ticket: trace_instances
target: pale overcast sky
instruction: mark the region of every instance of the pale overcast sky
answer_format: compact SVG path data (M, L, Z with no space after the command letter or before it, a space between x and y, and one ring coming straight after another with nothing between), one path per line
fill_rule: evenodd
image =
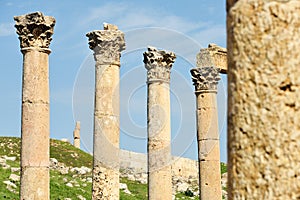
M75 121L80 120L82 128L81 134L82 146L86 151L92 151L93 114L94 64L92 52L88 47L88 42L85 34L90 31L103 29L103 22L116 24L125 34L126 50L122 52L121 63L121 120L120 124L121 134L121 148L139 152L146 152L146 71L143 65L143 53L148 45L175 52L177 58L172 68L171 81L172 153L176 155L197 159L195 111L195 97L189 70L195 66L196 54L210 43L215 43L226 48L226 25L225 0L160 1L156 0L148 1L89 1L56 1L12 1L0 0L0 78L1 82L0 87L1 98L0 105L0 136L20 136L21 114L22 55L20 51L18 36L15 32L13 16L39 11L46 15L54 16L56 20L53 38L50 47L52 51L50 55L50 72L51 138L67 138L72 141L72 137ZM226 133L227 81L226 76L222 76L218 92L219 126L221 141L221 160L226 162Z

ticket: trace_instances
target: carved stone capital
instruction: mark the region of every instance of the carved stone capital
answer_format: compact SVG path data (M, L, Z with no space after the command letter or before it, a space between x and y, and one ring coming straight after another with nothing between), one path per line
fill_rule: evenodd
M49 16L45 16L40 12L34 12L36 13L32 13L24 15L19 16L15 16L14 19L16 23L15 26L17 30L17 34L19 35L20 45L21 49L28 48L49 48L50 43L52 39L51 36L53 35L53 31L55 24L55 20L53 17Z
M217 68L213 67L203 67L201 68L195 68L190 70L192 77L193 84L195 87L195 93L217 93L217 86L218 82L221 78L220 79L219 71Z
M104 30L98 30L90 32L86 34L89 40L89 48L94 51L94 55L96 63L105 64L119 63L121 54L121 51L125 50L125 44L124 33L119 30L117 26L110 24L108 24L104 23Z
M202 68L200 67L214 66L220 70L220 73L222 73L226 74L227 72L227 49L216 45L217 44L210 44L209 43L208 48L204 48L200 50L200 51L197 55L197 67Z
M157 81L164 82L168 82L169 84L170 78L170 71L174 62L176 57L174 53L172 52L168 52L161 50L157 50L156 48L152 47L148 47L148 51L143 54L144 58L143 62L145 63L145 67L148 71L147 72L147 82L153 82Z

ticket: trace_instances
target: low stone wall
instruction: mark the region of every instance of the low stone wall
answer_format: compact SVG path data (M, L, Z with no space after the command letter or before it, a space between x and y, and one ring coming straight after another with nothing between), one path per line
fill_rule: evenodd
M124 150L120 150L120 168L123 169L133 169L133 171L138 172L146 173L147 171L147 155L142 153L138 153ZM172 163L172 175L178 177L187 178L198 178L198 162L194 160L186 158L178 157L172 157L173 162Z
M120 150L120 168L123 169L132 169L136 172L147 172L147 155L142 153L138 153L124 150Z
M198 165L198 161L186 158L180 157L172 157L173 162L172 165L172 175L177 177L181 177L189 179L192 178L198 178L198 169L199 169Z

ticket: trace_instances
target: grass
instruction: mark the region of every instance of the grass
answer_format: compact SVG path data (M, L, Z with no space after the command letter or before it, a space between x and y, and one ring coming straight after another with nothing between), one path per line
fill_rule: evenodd
M93 164L93 160L91 155L75 147L69 143L58 140L55 140L51 139L50 142L50 157L52 158L56 158L59 162L63 162L66 166L78 167L85 166L91 168Z
M227 165L226 164L221 162L220 165L221 171L221 175L227 172Z
M185 193L178 193L177 195L176 193L176 197L175 195L176 199L185 200L191 199L191 197L186 195ZM199 197L197 196L193 196L192 199L195 200L199 200Z
M126 183L128 188L134 195L129 195L125 193L122 190L120 193L120 199L123 200L147 200L147 184L143 184L135 182L136 181L131 181L127 179L123 178L121 178L120 182L125 183Z
M20 138L12 137L0 137L0 156L5 155L10 157L12 156L16 156L16 163L17 165L20 161L20 148L21 142Z
M81 180L85 177L73 177L72 173L66 174L67 175L62 175L58 172L53 170L51 170L50 175L50 186L51 196L50 194L51 199L56 200L60 200L65 198L76 197L80 195L86 198L86 199L90 199L91 197L91 193L92 183L84 182ZM65 182L70 182L73 184L73 188L66 186ZM64 179L66 180L68 181L64 181Z
M11 170L9 169L3 169L1 166L0 168L0 198L1 200L4 199L15 200L19 199L19 183L14 183L17 185L17 189L15 189L15 192L12 192L8 191L4 185L3 181L8 180L11 173Z
M50 200L64 200L65 198L80 199L76 196L80 195L88 200L91 199L91 193L92 183L84 181L83 180L93 175L90 173L87 175L78 175L74 173L70 172L63 175L59 172L55 170L50 170ZM68 143L57 140L50 139L50 157L55 158L60 162L64 163L66 167L67 166L78 167L85 166L91 168L92 166L92 156L76 148L72 145ZM16 157L16 161L6 161L12 167L20 167L20 138L8 137L0 137L0 157L5 155L11 157ZM19 181L15 183L17 187L14 192L9 191L3 181L8 180L11 173L11 169L4 169L0 166L0 199L19 199ZM67 181L73 183L73 187L66 186ZM19 172L15 172L13 173L19 175Z

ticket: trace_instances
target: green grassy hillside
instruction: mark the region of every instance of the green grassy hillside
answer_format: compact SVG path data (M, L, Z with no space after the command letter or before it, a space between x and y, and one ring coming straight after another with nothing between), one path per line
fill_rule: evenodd
M64 200L67 198L74 200L78 199L81 200L85 199L87 200L91 199L92 177L92 171L86 171L86 173L80 173L76 171L84 165L84 169L92 170L92 157L91 155L76 148L71 144L57 140L51 140L50 154L50 158L55 158L59 162L53 167L52 165L50 172L50 194L51 200ZM20 165L20 138L6 137L0 137L0 199L8 199L15 200L19 199L19 191L20 181L11 176L19 177L20 173L19 169ZM125 178L121 178L119 182L127 184L128 190L133 194L128 194L121 190L120 193L120 199L125 200L147 200L147 185L128 180ZM181 193L176 195L177 199L198 199L198 197L189 197L190 194Z
M91 199L91 191L92 185L91 181L92 173L90 172L83 174L79 174L70 170L65 174L56 169L50 169L50 194L51 200L64 200L65 198L76 199ZM8 199L15 200L19 199L19 181L13 181L8 178L13 174L20 175L20 171L12 172L12 170L17 170L20 165L20 139L11 137L0 137L0 158L5 156L17 158L14 161L6 160L6 166L0 166L0 199ZM50 145L50 158L54 158L63 166L71 168L79 168L83 166L90 168L92 168L92 157L91 155L76 148L71 144L57 140L51 140ZM122 178L120 182L127 183L129 189L133 195L129 195L120 190L121 199L146 199L147 187L146 185L136 183ZM4 181L10 181L16 185L16 188L12 187L8 189ZM73 187L68 186L67 183L71 183Z

